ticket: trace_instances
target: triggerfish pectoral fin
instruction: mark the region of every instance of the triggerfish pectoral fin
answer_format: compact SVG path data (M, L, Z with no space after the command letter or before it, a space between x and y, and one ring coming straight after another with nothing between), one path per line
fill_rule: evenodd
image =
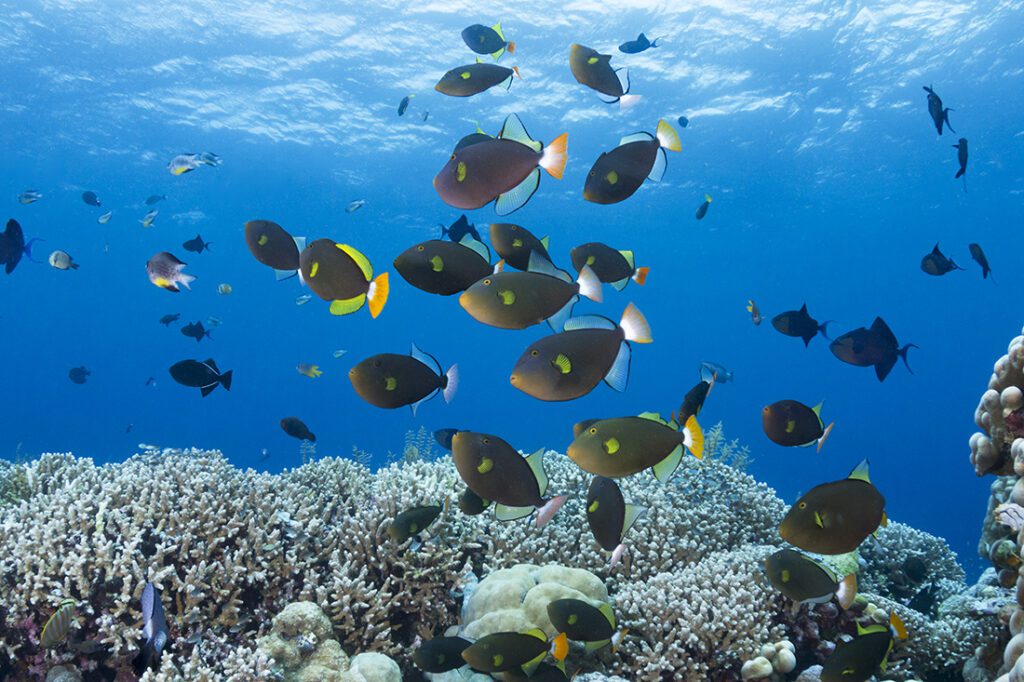
M534 169L520 184L507 192L499 195L495 202L495 212L500 216L511 214L527 203L539 187L540 175L540 169Z

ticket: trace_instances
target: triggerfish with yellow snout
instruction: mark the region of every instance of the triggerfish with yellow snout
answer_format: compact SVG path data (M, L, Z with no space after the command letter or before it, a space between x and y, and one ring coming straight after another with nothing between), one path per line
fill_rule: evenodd
M353 314L367 304L372 318L378 317L387 301L389 290L388 272L375 276L372 266L366 256L350 245L337 243L329 239L317 239L308 245L300 254L299 267L303 281L321 298L330 302L330 314L335 315Z
M703 458L704 436L696 418L691 415L682 429L674 422L665 420L655 413L645 413L637 416L584 421L574 425L574 440L567 449L567 456L582 469L590 473L611 478L621 478L651 468L657 480L664 483L670 479L687 451L699 459Z
M830 602L834 595L843 609L849 609L853 602L857 592L856 573L851 573L840 580L831 569L803 553L788 548L777 551L765 559L765 568L768 579L776 589L797 604L817 604Z
M791 507L780 524L779 532L782 539L805 551L827 555L845 554L854 550L870 535L887 522L884 509L885 499L870 480L868 460L864 459L845 479L815 486L805 494Z
M549 654L557 661L562 662L568 654L568 641L564 633L557 636L549 642L544 632L538 628L521 633L511 632L500 632L488 635L480 639L462 651L462 657L473 670L486 673L497 673L521 669L529 676Z
M618 629L616 619L610 605L606 602L601 602L599 606L595 606L589 602L574 598L565 598L551 601L546 608L549 619L557 631L566 635L570 640L584 643L588 652L596 650L610 644L614 654L628 630Z
M451 206L464 210L479 209L494 200L497 215L507 215L522 207L539 188L541 167L556 179L561 179L566 164L567 134L564 133L547 146L531 138L517 115L512 114L507 117L498 138L481 141L456 150L434 179L433 185L441 199Z
M662 179L667 163L665 149L678 152L682 149L679 137L671 125L662 119L658 122L656 133L638 132L622 138L618 147L608 152L603 152L592 166L586 179L583 195L587 201L602 204L618 203L632 196L647 179L658 182Z
M453 364L446 372L442 371L440 363L432 356L422 351L413 344L410 355L401 355L388 353L375 355L362 361L349 371L349 378L357 394L367 403L383 409L394 409L410 405L414 416L419 406L441 392L446 403L450 403L454 398L459 382L458 366Z
M787 447L808 447L816 444L819 453L834 426L834 422L825 427L820 415L822 402L812 408L794 400L781 400L766 406L762 410L762 425L766 436L775 443Z
M595 539L604 551L611 553L609 568L614 568L620 560L626 549L624 537L646 509L640 506L626 503L619 487L613 480L602 476L595 476L589 486L586 502L586 511L588 524ZM577 639L570 634L571 639Z
M537 525L542 526L550 520L567 499L565 495L547 497L548 479L543 467L543 448L526 458L504 440L494 435L465 431L459 431L452 436L452 457L459 475L470 489L482 499L495 501L495 518L505 521L523 518L537 510Z

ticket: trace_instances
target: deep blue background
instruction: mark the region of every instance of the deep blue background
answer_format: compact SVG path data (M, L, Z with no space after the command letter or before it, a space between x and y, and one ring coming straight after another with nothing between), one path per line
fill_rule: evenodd
M717 421L754 451L753 473L790 501L813 484L843 476L864 456L893 518L944 536L971 565L989 481L976 481L967 460L973 412L993 365L1021 326L1018 230L1021 226L1021 46L1012 44L1012 24L986 5L946 14L939 25L919 17L897 29L845 5L816 16L807 9L640 11L597 17L578 7L553 27L542 20L552 9L538 2L505 17L506 33L518 40L523 82L467 100L444 99L430 88L447 67L473 60L457 36L468 15L400 7L345 19L312 2L308 13L257 2L223 15L201 3L140 14L127 6L101 15L87 5L60 12L33 3L1 17L10 61L2 65L0 203L39 243L37 256L64 248L82 265L75 273L26 262L0 281L0 357L4 358L0 454L66 451L114 462L132 454L139 442L221 449L238 465L254 465L266 447L271 471L297 464L299 447L277 427L280 417L297 414L318 434L318 453L347 455L354 445L375 453L400 452L407 429L455 426L497 433L526 452L544 446L563 451L578 419L675 409L705 359L733 369L737 381L716 388L700 420L708 428ZM507 375L522 350L548 328L511 332L481 326L450 300L413 290L390 267L393 257L459 216L440 201L430 184L454 142L478 121L492 133L516 110L534 137L547 141L568 129L570 161L563 182L544 176L537 196L509 219L551 239L551 254L567 268L569 248L589 240L633 250L651 278L577 310L617 316L633 300L652 323L655 344L635 347L629 389L620 395L604 386L569 404L543 404L511 388ZM382 316L331 317L319 298L297 308L298 280L279 282L244 247L242 224L254 218L273 219L295 234L350 242L391 275L392 294ZM371 353L407 352L410 342L462 369L463 386L451 407L436 398L414 419L408 410L379 411L356 398L345 372ZM682 154L670 154L666 180L613 207L583 202L582 183L591 162L626 134L689 114ZM819 337L808 347L773 331L770 316L803 303L838 333L884 316L900 341L922 346L882 384L871 371L840 364ZM641 104L623 113L572 81L565 61L573 39L606 50L641 31L669 35L664 47L636 57L617 54L613 63L631 65ZM775 447L761 433L760 407L783 398L825 403L824 418L837 424L823 452ZM182 358L210 358L234 373L234 386L205 398L172 382L166 368ZM956 135L935 136L921 86L931 83L945 99L956 131L970 139L969 194L954 180ZM198 278L192 291L173 295L147 283L145 262L160 249L175 252ZM160 315L177 311L185 322L219 316L225 323L200 344L158 324ZM223 165L172 178L164 166L177 152L204 150L222 155ZM939 279L921 273L918 262L936 243L967 269ZM984 245L998 282L983 281L966 248L974 240ZM151 230L139 226L147 195L168 196ZM180 246L198 232L214 246L198 256ZM87 385L72 385L66 372L81 363L93 371ZM298 362L320 364L324 377L313 381L294 370ZM22 207L15 197L29 187L45 193L43 201ZM405 118L396 118L397 101L410 91L419 93ZM751 296L767 320L754 328L744 307ZM715 199L704 222L692 217L705 192ZM490 207L469 214L482 227L498 219ZM81 203L85 188L100 194L102 210ZM353 215L343 208L357 197L368 203ZM221 281L235 288L229 297L215 293ZM110 208L116 213L106 226L95 218Z

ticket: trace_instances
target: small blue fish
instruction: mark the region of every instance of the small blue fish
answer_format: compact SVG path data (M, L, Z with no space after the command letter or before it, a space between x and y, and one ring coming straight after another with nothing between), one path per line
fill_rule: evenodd
M76 602L70 599L61 600L60 605L46 623L40 635L40 646L47 649L54 648L65 642L75 618Z
M644 33L640 33L636 40L628 41L623 43L619 46L619 50L624 53L631 54L636 54L646 51L647 49L659 47L658 42L661 38L657 38L653 41L648 40Z
M728 383L733 381L733 372L714 362L705 361L700 364L699 370L700 376L702 380L710 383L712 380L716 383Z
M27 190L18 196L18 199L21 204L26 205L34 203L43 197L42 193L36 190Z
M679 116L677 120L679 125L681 128L685 128L688 126L689 120L686 116Z
M360 199L351 202L347 205L345 209L347 213L353 213L359 209L366 204L366 200Z
M147 582L142 595L141 606L143 618L143 635L147 638L145 651L147 663L158 658L167 641L168 635L168 627L159 593L152 583Z

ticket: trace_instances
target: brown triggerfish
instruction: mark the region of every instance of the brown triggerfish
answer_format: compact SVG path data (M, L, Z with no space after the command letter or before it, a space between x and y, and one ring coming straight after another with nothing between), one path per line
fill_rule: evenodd
M443 94L455 97L470 97L500 84L509 89L515 76L519 76L518 67L504 67L496 64L482 63L474 63L453 68L444 74L435 86L435 90Z
M434 522L444 509L443 505L427 505L412 508L398 514L388 527L387 532L390 538L398 543L402 543L416 536Z
M413 652L412 659L414 664L423 672L436 673L442 673L463 667L466 663L460 654L473 643L461 637L435 637L425 641Z
M610 284L615 289L620 291L626 287L631 280L641 285L645 284L649 271L649 267L636 267L634 253L628 250L617 250L605 244L598 242L589 242L573 248L569 255L574 267L579 273L583 267L588 266L596 273L601 282Z
M586 179L583 195L586 200L601 204L611 204L620 202L632 196L647 179L657 182L662 179L667 163L665 149L678 152L682 150L677 132L663 119L658 122L655 136L645 132L638 132L622 138L618 147L608 152L602 152L591 168Z
M523 271L528 270L531 254L536 253L546 260L551 261L548 251L549 240L547 236L539 239L525 228L515 224L507 223L491 223L489 230L490 241L497 254L510 267Z
M614 480L601 476L595 476L587 490L586 509L588 524L595 539L603 550L611 553L609 568L613 568L619 561L626 549L623 538L633 525L647 509L643 507L626 503L619 487ZM571 639L577 639L570 634Z
M788 447L807 447L816 444L818 453L833 428L834 422L825 427L820 415L822 403L818 403L815 407L811 408L795 400L781 400L764 407L762 411L762 425L766 436L776 444Z
M453 364L446 372L442 372L441 366L434 357L418 349L413 343L410 355L401 355L388 353L375 355L362 361L349 371L349 379L360 398L374 406L386 409L393 409L409 405L414 416L419 406L440 392L447 404L454 398L458 385L458 366Z
M281 419L279 423L283 431L290 436L297 439L316 443L316 437L302 420L294 416L290 416Z
M765 559L766 574L773 587L790 599L799 604L813 604L828 603L834 595L843 609L849 609L856 597L857 589L856 573L851 573L840 580L831 569L803 553L788 548L777 551Z
M597 607L585 601L574 598L565 598L551 601L546 608L549 619L558 632L563 633L572 641L585 642L587 652L596 650L611 643L613 654L628 630L619 630L610 604L603 602Z
M507 215L522 207L539 188L541 167L553 177L561 179L566 163L567 133L562 134L546 147L542 143L531 138L519 118L514 113L507 117L498 138L478 142L456 150L434 179L433 184L441 199L451 206L465 210L480 208L494 200L497 215Z
M549 653L557 661L563 661L568 654L568 643L565 633L556 636L550 643L542 630L536 628L523 633L509 632L499 632L482 637L462 651L462 656L472 669L480 672L493 673L522 669L529 676Z
M386 272L375 277L372 265L365 255L350 245L337 243L329 239L316 239L300 253L299 266L303 281L321 298L330 302L330 314L335 315L353 314L367 304L373 318L378 317L387 301L389 290L389 278Z
M612 478L620 478L651 468L657 480L664 483L672 477L686 450L699 459L703 458L704 438L703 433L695 417L690 416L682 428L675 422L665 420L655 413L644 413L638 416L584 421L574 425L574 440L565 453L578 466L589 473Z
M896 362L897 358L901 358L908 370L913 374L906 357L910 348L919 348L914 344L907 344L900 347L895 336L883 319L877 316L870 328L860 327L837 338L830 344L830 350L840 360L852 365L864 367L873 366L879 381L884 381Z
M804 551L829 555L843 554L853 551L870 535L887 522L884 510L885 499L869 479L868 460L864 459L845 479L815 486L798 500L789 510L780 524L779 532L782 539Z
M278 224L267 220L253 220L245 223L244 229L245 241L251 253L257 261L275 270L275 275L279 280L294 276L299 269L300 259L300 252L305 246L305 237L294 237Z
M806 348L813 337L820 333L828 341L827 326L832 321L825 321L820 324L808 314L806 303L798 310L786 311L775 316L772 320L773 327L782 334L803 339Z
M430 240L411 247L395 258L393 265L402 277L411 285L425 292L447 296L462 292L478 281L491 273L490 254L486 246L467 234L458 242L443 240Z
M598 92L605 104L618 102L624 107L634 103L638 97L634 95L629 95L630 85L627 69L613 69L610 64L612 55L602 54L591 48L575 43L570 46L569 64L573 75L578 82Z
M903 621L892 611L889 626L878 624L864 628L858 621L856 638L851 641L840 641L824 663L820 675L821 682L865 682L878 672L885 673L889 656L896 639L905 639L907 635Z

